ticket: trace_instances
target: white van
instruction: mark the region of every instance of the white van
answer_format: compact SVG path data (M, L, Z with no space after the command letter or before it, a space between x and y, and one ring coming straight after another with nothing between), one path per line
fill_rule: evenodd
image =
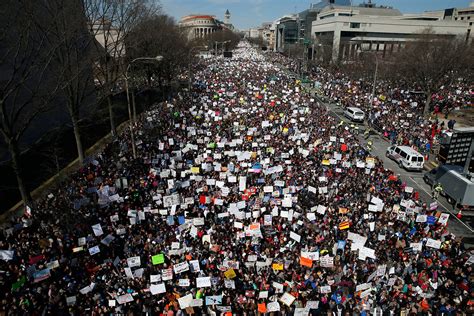
M398 163L400 167L409 170L422 170L424 163L424 158L421 154L410 147L406 146L390 146L386 152L386 156L394 160Z
M344 115L352 121L361 122L365 121L364 120L365 115L363 111L360 109L356 107L349 107L344 111Z

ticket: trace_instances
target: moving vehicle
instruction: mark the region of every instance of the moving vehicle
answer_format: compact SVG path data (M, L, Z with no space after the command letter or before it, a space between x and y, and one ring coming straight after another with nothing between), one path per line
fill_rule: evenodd
M424 163L424 157L420 153L416 151L412 148L407 146L392 146L387 148L386 156L394 160L399 164L400 168L404 168L408 170L422 170Z
M474 207L474 182L466 176L462 174L463 170L462 166L450 165L443 165L424 174L423 180L432 187L439 182L444 190L440 193L447 198L449 204L458 204L463 206Z
M360 109L356 107L349 107L344 111L344 115L352 121L359 122L363 122L365 117L365 116L364 112Z

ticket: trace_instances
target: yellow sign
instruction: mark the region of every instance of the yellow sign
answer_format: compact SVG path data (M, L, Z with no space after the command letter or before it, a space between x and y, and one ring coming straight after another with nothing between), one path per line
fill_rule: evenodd
M288 133L289 128L288 130L288 128L283 128L283 132L284 134Z
M283 269L283 264L274 263L273 265L272 263L272 268L273 270L282 271Z
M367 157L366 159L366 163L371 164L375 164L375 158L371 157Z
M230 270L227 270L224 274L227 279L231 279L236 277L236 274L234 270L232 269L228 269Z
M329 166L330 165L330 161L326 159L324 160L322 160L322 165Z
M200 168L198 167L191 167L191 172L194 174L199 174L200 172Z
M346 214L350 211L346 208L343 208L339 207L339 214Z

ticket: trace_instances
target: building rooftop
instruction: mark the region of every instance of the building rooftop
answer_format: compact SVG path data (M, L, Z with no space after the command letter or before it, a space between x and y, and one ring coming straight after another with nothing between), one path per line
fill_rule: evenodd
M402 13L397 9L386 7L375 7L353 6L348 6L332 5L332 4L325 7L321 12L322 14L329 11L334 10L340 10L351 11L353 15L362 15L383 16L402 16Z
M313 4L311 4L310 9L318 9L320 10L327 6L331 4L331 1L329 0L321 0L320 2ZM352 5L350 0L334 0L333 3L333 4L337 5L348 6Z
M181 21L185 20L194 19L215 19L215 17L214 15L196 14L190 14L192 15L188 15L181 18Z

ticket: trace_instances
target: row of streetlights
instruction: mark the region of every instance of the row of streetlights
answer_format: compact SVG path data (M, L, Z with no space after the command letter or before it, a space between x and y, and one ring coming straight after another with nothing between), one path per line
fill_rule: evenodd
M163 56L158 56L154 57L141 57L133 59L128 65L125 74L125 82L127 101L128 110L129 118L129 123L130 135L132 147L133 158L136 159L136 146L134 137L132 114L131 106L130 101L130 97L128 81L128 72L132 64L139 61L145 61L160 62L163 60Z
M163 60L163 56L158 56L154 57L139 57L132 60L128 65L126 69L125 76L125 84L127 100L127 104L129 117L129 126L132 149L133 158L136 159L136 147L134 134L133 127L132 112L130 99L130 95L128 81L129 78L128 75L130 68L135 62L143 61L156 62L160 62ZM208 46L196 46L189 49L188 72L188 88L190 92L192 82L191 75L191 55L195 49L201 48L208 49ZM231 41L217 42L216 40L215 44L216 54L217 57L217 48L219 44L225 44ZM135 113L135 108L133 112Z
M371 106L375 96L376 84L378 69L379 60L376 52L369 50L361 50L362 53L369 53L373 54L375 60L375 64L374 77L372 91L369 106ZM312 44L311 60L314 60L315 43ZM320 48L324 46L331 46L329 45L325 45L321 43L317 43L316 45L319 49ZM305 60L304 57L305 50L303 50L303 61Z

